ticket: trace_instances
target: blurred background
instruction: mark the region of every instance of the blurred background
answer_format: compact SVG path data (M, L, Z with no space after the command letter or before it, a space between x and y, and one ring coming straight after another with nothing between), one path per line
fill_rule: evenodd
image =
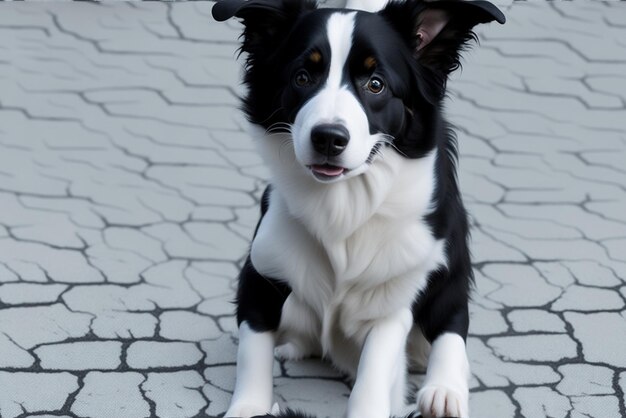
M241 62L236 60L240 27L235 21L219 24L210 19L211 2L175 3L0 3L0 416L9 418L37 416L90 417L216 417L224 413L234 385L237 332L232 305L234 282L258 216L258 201L268 176L237 108ZM474 267L477 281L468 346L472 370L470 406L473 417L626 417L626 301L626 3L576 2L537 3L498 1L509 22L478 27L480 45L465 55L464 66L450 82L447 116L457 126L461 153L459 177L472 221ZM275 394L279 404L302 408L321 417L340 417L350 390L345 378L317 359L298 362L276 362Z

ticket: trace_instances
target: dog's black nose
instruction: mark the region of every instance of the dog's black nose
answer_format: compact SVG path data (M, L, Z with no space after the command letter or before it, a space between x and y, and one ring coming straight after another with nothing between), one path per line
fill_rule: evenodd
M349 133L346 127L340 124L322 124L314 127L311 132L311 140L313 144L313 148L320 153L330 157L340 155L345 149L349 141Z

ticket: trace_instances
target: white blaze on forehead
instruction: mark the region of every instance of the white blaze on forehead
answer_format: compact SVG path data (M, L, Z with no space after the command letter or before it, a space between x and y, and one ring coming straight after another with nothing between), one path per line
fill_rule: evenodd
M327 23L327 35L330 47L331 54L329 72L326 87L340 87L344 68L352 45L352 40L355 23L355 12L349 13L335 13L331 15Z
M350 175L357 175L365 170L368 157L378 137L369 133L369 123L364 109L353 91L346 85L342 85L344 71L352 46L356 12L334 12L329 17L326 24L326 29L330 52L328 75L321 89L313 96L305 104L297 113L293 126L292 133L294 140L294 148L297 160L304 166L310 166L314 164L324 164L323 158L313 148L311 138L311 130L318 125L328 123L340 123L348 130L350 140L345 150L332 160L332 165L340 166L350 171Z

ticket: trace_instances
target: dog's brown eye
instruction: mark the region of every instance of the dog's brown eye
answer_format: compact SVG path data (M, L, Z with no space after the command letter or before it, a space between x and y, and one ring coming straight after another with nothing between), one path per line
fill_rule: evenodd
M300 87L304 87L310 85L311 83L311 79L309 75L306 71L302 70L296 73L295 77L295 81L296 85Z
M384 84L382 80L376 77L372 77L367 83L367 87L369 91L375 94L378 94L382 92L384 88Z

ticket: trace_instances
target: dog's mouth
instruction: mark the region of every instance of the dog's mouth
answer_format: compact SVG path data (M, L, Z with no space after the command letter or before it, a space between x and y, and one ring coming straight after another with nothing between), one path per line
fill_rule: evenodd
M348 172L349 170L343 167L326 164L315 164L308 166L317 180L324 181L328 181L336 179L340 177L344 174Z
M341 178L344 178L349 175L357 175L362 172L363 172L366 167L372 164L376 156L380 154L380 148L385 144L381 142L377 142L372 148L366 161L361 165L353 169L349 169L344 167L333 165L326 162L323 164L313 164L305 166L311 171L316 180L322 182L332 182Z

